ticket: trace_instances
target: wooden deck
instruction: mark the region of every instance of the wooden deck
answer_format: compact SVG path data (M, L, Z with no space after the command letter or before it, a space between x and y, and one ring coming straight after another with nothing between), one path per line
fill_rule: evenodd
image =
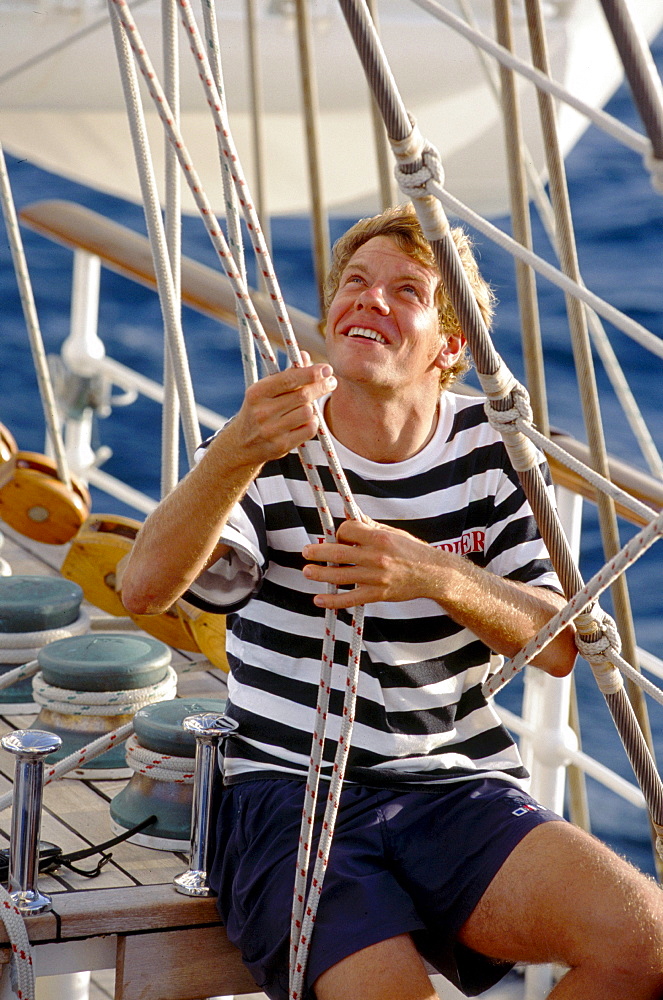
M186 854L161 851L123 842L112 849L113 860L92 880L62 869L55 876L40 876L40 889L53 897L53 911L28 919L29 934L34 947L37 978L37 1000L78 1000L87 994L87 978L79 974L90 969L89 1000L203 1000L216 997L242 996L254 1000L265 1000L242 965L238 954L218 922L213 898L193 899L176 893L171 878L188 867ZM45 786L41 836L69 852L101 843L112 836L108 805L126 781L62 779ZM14 574L56 575L67 547L36 545L0 523L4 541L0 554L10 565ZM177 687L180 696L226 697L223 672L213 668L182 674ZM487 995L493 1000L514 1000L522 996L522 982L514 975ZM0 981L0 1000L14 998L8 984L6 935L0 926L0 969L6 969ZM10 755L0 751L0 795L10 788L15 763ZM34 716L0 715L0 735L32 724ZM441 977L432 978L442 1000L456 1000L462 996ZM9 841L11 809L0 812L0 840ZM95 630L118 622L90 607ZM173 661L175 668L199 657L174 650ZM81 864L92 867L93 858Z
M213 899L193 899L177 893L170 881L189 866L186 854L156 850L124 842L112 848L112 860L93 881L62 868L55 876L40 876L40 888L54 898L53 911L28 919L29 935L35 947L38 974L75 972L86 968L115 969L115 974L105 974L91 990L91 997L112 997L116 1000L190 1000L218 995L250 995L257 990L218 922ZM112 837L108 805L126 781L62 779L45 786L41 838L57 844L66 852L98 844ZM5 541L1 553L16 574L55 575L66 549L58 547L39 547L0 524ZM181 675L177 690L181 697L226 697L224 675L216 668ZM0 735L31 725L35 716L0 715ZM13 757L3 751L0 755L0 795L10 788L14 767ZM0 837L8 842L11 810L0 813ZM197 656L173 651L173 666L184 665ZM90 607L94 628L104 628L103 613ZM6 947L0 952L1 961L9 960Z

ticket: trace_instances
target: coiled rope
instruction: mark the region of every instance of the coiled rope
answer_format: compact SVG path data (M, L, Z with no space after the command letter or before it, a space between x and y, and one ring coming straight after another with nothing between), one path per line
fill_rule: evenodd
M55 628L24 632L0 632L0 664L7 663L15 664L19 661L26 661L35 659L40 649L49 644L58 640L87 633L90 629L90 617L86 607L81 607L77 619L68 625ZM8 686L3 682L8 675L3 675L0 679L0 688Z
M127 739L125 750L127 763L134 772L143 774L157 781L172 782L183 784L193 784L195 771L195 762L193 758L164 754L159 754L141 745L134 734Z
M161 701L174 699L177 688L177 674L172 667L168 665L166 676L157 683L134 689L107 691L81 691L58 687L45 682L40 671L33 680L33 695L36 702L54 712L62 714L76 715L113 716L134 713L144 706Z

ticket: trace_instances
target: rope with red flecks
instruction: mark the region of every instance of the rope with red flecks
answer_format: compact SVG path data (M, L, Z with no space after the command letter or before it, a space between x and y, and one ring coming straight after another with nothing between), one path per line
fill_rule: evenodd
M310 937L307 929L314 921L326 864L325 859L334 826L340 788L347 758L354 716L363 630L364 611L362 607L355 609L341 727L323 825L323 836L319 847L310 898L305 902L307 874L311 848L310 838L325 740L335 637L335 613L327 611L316 719L303 813L295 887L292 923L295 933L291 942L291 997L300 997ZM124 30L168 137L173 146L210 238L234 290L267 372L272 374L279 369L248 292L210 205L125 0L112 0L113 8ZM232 140L223 104L220 100L209 63L187 0L178 0L182 17L208 98L225 161L229 164L257 257L264 265L261 269L274 307L289 358L293 365L301 366L302 360L272 268L269 255ZM319 438L348 518L360 520L361 514L354 500L317 406L319 422ZM335 539L335 529L317 469L309 458L309 449L305 444L298 451L318 508L326 541Z
M11 945L10 966L10 980L12 989L19 1000L34 1000L35 994L35 978L32 951L25 922L8 891L0 885L0 913Z

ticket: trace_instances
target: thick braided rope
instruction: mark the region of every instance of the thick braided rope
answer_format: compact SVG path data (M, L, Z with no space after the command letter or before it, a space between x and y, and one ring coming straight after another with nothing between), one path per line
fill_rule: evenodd
M175 697L177 689L177 674L172 667L168 665L166 675L161 681L154 684L134 689L110 691L80 691L49 685L43 679L41 672L37 674L33 680L33 695L36 703L61 714L111 716L134 713L146 705L165 700L171 700Z
M71 489L71 481L56 400L42 336L15 206L2 145L0 143L0 199L15 272L19 288L22 307L27 329L45 419L53 449L59 480Z
M251 302L248 293L225 242L223 234L214 217L180 133L173 118L130 13L124 0L111 0L118 12L119 19L125 31L169 138L174 145L186 178L213 244L239 301L244 315L257 343L259 352L269 373L274 370L275 362L271 349ZM336 458L333 448L321 422L321 442L348 515L358 520L361 515L353 499L341 467ZM288 350L294 352L295 363L301 363L301 355L292 335L292 343L285 342ZM323 527L326 537L333 537L333 522L330 515ZM318 498L324 496L316 470L314 488L314 495ZM211 89L214 85L211 74L205 76L205 82ZM308 475L312 470L312 464L305 459L303 463ZM214 111L221 115L221 104L217 101ZM191 37L196 37L197 31L194 24L191 31ZM363 612L360 608L355 618L363 619ZM181 9L185 12L188 6L185 0ZM355 622L354 629L359 628Z
M100 737L54 764L45 766L43 782L45 785L74 769L81 767L123 741L133 732L133 720ZM11 805L13 797L13 789L0 796L0 812Z
M0 884L0 913L11 945L10 964L10 980L12 989L18 1000L34 1000L35 994L35 978L32 951L25 922L8 891Z
M200 438L192 384L187 360L178 299L159 202L147 131L135 67L128 49L129 36L122 28L117 12L111 5L109 9L120 74L144 208L145 219L152 253L160 305L163 315L169 361L175 379L188 458L191 463Z
M182 784L193 784L195 769L195 760L192 758L156 753L142 746L133 733L127 740L125 748L127 765L134 771L158 781L171 782Z
M66 638L87 633L90 629L90 619L88 611L82 607L76 620L71 624L57 628L15 633L0 633L0 663L16 663L18 659L26 662L35 658L41 648L53 642ZM3 677L0 681L0 688L6 686L2 683Z
M175 146L186 177L211 238L238 299L242 302L244 315L258 345L258 349L269 372L273 371L275 363L271 349L250 301L246 288L228 250L227 246L202 189L190 158L166 102L130 14L124 0L111 0L114 4L168 135ZM321 443L348 516L358 519L362 516L354 501L330 440L321 421ZM301 356L291 331L284 338L292 362L301 364ZM363 609L358 609L353 626L353 634L363 629ZM313 486L316 502L324 496L316 469ZM326 537L333 537L331 515L323 524ZM306 449L301 449L304 453L303 464L308 476L314 468L306 457ZM214 85L211 73L205 73L204 82L213 94ZM220 116L222 109L218 94L212 110ZM195 23L188 26L192 39L198 37ZM264 248L258 246L257 252L264 255L258 259L270 259ZM229 128L217 125L217 129L229 135ZM195 55L206 57L200 45ZM252 230L262 236L259 226L255 223ZM181 7L183 14L189 10L185 0ZM324 687L321 683L319 691L324 699ZM356 689L356 676L349 686ZM327 710L320 713L324 722ZM239 202L244 205L246 192ZM267 278L271 267L262 275ZM279 319L287 313L279 311ZM308 822L303 815L303 826ZM233 163L238 162L235 156Z

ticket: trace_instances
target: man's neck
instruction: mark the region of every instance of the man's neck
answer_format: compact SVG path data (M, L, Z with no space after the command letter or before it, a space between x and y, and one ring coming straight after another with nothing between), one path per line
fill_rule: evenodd
M432 438L437 426L440 394L422 393L415 399L405 400L377 392L368 387L348 386L339 381L339 385L327 403L325 410L325 419L334 437L350 450L371 461L382 463L391 463L404 461L421 451Z

